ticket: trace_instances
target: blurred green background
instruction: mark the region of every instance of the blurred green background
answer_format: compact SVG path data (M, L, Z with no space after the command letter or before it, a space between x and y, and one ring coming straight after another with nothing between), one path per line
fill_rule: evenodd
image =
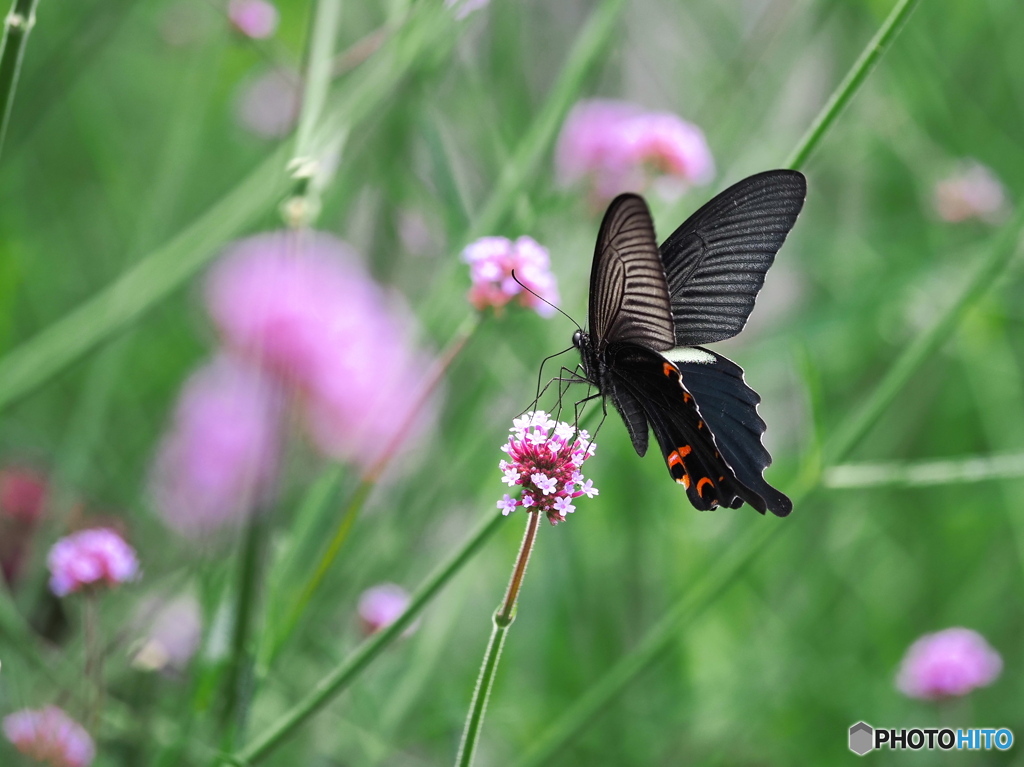
M142 561L145 577L104 600L109 707L97 730L100 765L209 764L220 745L211 714L225 662L209 645L225 633L208 620L206 648L183 675L167 679L128 664L128 617L147 596L194 589L211 619L234 601L235 545L202 550L169 534L153 514L145 489L149 464L182 381L214 348L213 330L198 303L200 266L234 236L279 227L289 138L257 138L235 119L239 87L270 65L301 66L312 9L308 2L280 1L281 28L271 41L253 43L230 31L220 6L180 0L41 0L0 165L0 365L0 462L27 462L46 471L57 489L27 582L13 596L22 615L45 612L43 556L79 510L121 520ZM478 765L513 765L668 612L764 526L784 528L678 629L671 643L547 762L562 765L771 765L833 763L850 758L845 731L858 719L885 726L1011 727L1023 737L1024 480L815 490L783 521L746 510L696 513L654 456L639 460L614 415L586 472L602 491L565 524L540 533L485 723ZM493 2L459 22L434 20L421 36L400 37L339 78L327 104L349 135L317 225L354 244L378 279L407 296L433 349L443 348L472 310L463 298L469 282L458 253L473 235L530 235L550 249L564 309L582 322L598 215L581 192L554 183L551 131L576 99L606 95L677 113L704 129L719 170L716 180L674 202L650 201L662 237L716 191L752 172L780 166L891 8L889 0L629 0L575 82L558 80L597 2ZM772 484L790 492L802 470L812 477L824 443L857 411L901 353L940 319L993 246L999 227L980 220L946 223L933 209L933 187L970 157L992 168L1013 201L1024 182L1024 14L1015 0L922 4L807 164L808 200L742 336L716 347L738 362L762 398ZM355 605L362 589L385 580L414 588L493 508L503 491L496 462L511 419L530 403L541 357L567 347L573 328L566 319L514 311L485 319L447 373L439 427L373 494L294 635L254 682L248 733L261 733L360 641ZM392 645L353 685L264 762L271 765L429 765L451 763L489 629L523 529L515 514L426 610L418 632ZM900 391L849 459L882 464L1024 451L1024 355L1021 268L1016 258ZM980 631L1004 658L1004 673L992 686L945 706L909 700L892 683L901 656L919 635L957 624ZM13 629L0 634L0 713L58 701L76 715L81 611L70 602L61 646L42 650L57 673L49 676L28 663ZM335 526L359 479L320 460L295 464L269 532L271 555L294 551L299 509L310 485L335 479L313 543ZM346 49L405 12L404 4L346 2L342 7L338 49ZM100 292L154 252L164 257L126 297ZM256 636L275 631L288 606L261 590ZM1014 750L947 757L972 764L1024 764ZM936 755L885 752L872 757L877 763L934 763ZM411 253L400 227L411 219L425 232L422 253ZM311 566L293 563L268 577L301 582ZM0 763L21 759L4 740Z

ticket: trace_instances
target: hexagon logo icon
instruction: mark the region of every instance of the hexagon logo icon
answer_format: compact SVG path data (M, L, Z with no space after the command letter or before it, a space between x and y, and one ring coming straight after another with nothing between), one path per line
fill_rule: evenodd
M873 728L865 722L861 721L849 728L849 749L861 757L873 749Z

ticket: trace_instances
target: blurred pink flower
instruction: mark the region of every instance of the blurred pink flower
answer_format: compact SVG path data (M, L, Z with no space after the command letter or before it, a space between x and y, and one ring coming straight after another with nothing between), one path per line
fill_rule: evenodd
M179 398L170 428L159 447L151 478L151 488L156 508L167 525L187 537L200 537L223 527L239 523L272 494L277 477L281 440L282 398L278 386L254 366L223 354L193 374L185 384Z
M301 99L301 80L297 72L283 68L276 68L264 72L245 81L240 87L235 103L236 118L242 127L261 138L268 139L280 138L290 133L298 118Z
M642 192L652 183L662 196L674 197L690 186L708 183L714 175L714 163L702 130L670 112L646 112L633 103L613 100L595 99L579 102L570 113L563 126L556 149L556 167L560 183L570 185L589 178L596 197L603 202L625 191Z
M573 500L584 495L591 498L599 494L592 481L585 479L581 472L582 463L594 454L596 446L586 430L576 430L566 422L558 422L543 411L531 411L514 420L510 438L501 448L511 460L501 460L498 467L504 474L502 481L512 489L519 485L522 489L519 499L506 493L496 504L504 516L520 508L528 512L544 512L552 525L564 521L568 514L575 511Z
M229 0L228 7L228 17L234 27L245 36L255 39L267 39L275 33L279 20L279 13L275 5L267 0Z
M549 252L530 237L523 236L514 241L501 237L486 237L476 240L463 250L462 257L470 266L472 285L467 298L475 308L481 311L488 307L500 309L517 296L520 305L533 309L543 316L551 316L556 310L522 288L512 277L513 270L518 281L551 303L557 304L559 300L556 278L550 270Z
M973 160L967 162L956 172L936 184L934 191L934 204L939 217L948 222L955 223L975 218L991 223L996 223L1004 217L1008 210L1006 194L1002 184L990 168Z
M108 528L93 528L76 532L57 541L48 554L47 563L51 573L50 588L55 595L61 597L99 584L113 586L133 579L138 575L139 567L135 551L117 532Z
M95 758L95 745L89 733L61 709L55 706L48 706L40 710L24 709L9 715L3 719L3 731L10 742L22 753L38 761L57 767L89 767Z
M46 477L30 468L11 466L0 470L0 572L8 584L15 584L29 556L33 537L45 508L48 490Z
M402 587L391 583L383 583L365 590L360 596L358 604L358 611L363 629L366 634L372 634L385 628L390 625L402 615L410 603L410 596ZM415 632L419 624L418 620L412 623L401 635L408 636Z
M168 601L152 598L146 601L136 612L133 624L143 632L143 637L133 657L132 665L139 669L180 673L184 670L199 648L202 636L202 617L199 603L193 595L185 594Z
M47 478L40 473L26 467L10 466L0 470L0 516L28 523L36 523L44 511L48 489Z
M986 686L994 681L1002 671L1002 660L981 635L972 630L964 628L951 628L922 636L909 649L903 659L896 680L897 688L906 695L917 698L934 699L965 695L978 687Z
M410 314L396 297L387 295L364 270L351 246L328 234L279 232L250 237L231 246L208 277L206 303L225 344L298 389L300 409L316 447L335 458L353 461L367 469L375 465L398 438L407 449L433 413L431 405L418 402L421 381L430 361L413 346L414 329Z

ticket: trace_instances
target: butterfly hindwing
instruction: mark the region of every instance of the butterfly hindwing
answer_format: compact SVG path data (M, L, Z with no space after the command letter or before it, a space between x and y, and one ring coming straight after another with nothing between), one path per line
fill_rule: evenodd
M766 508L778 516L787 516L793 508L789 498L764 480L763 472L773 461L762 441L766 426L756 410L761 398L744 382L742 369L730 360L707 349L700 349L707 361L676 361L683 384L699 405L701 415L714 435L718 448L740 483L764 499Z
M798 171L773 170L748 177L722 192L687 219L661 246L660 250L670 294L676 346L691 346L719 341L735 336L744 326L764 281L765 275L802 209L806 192L806 180Z
M656 352L631 344L616 344L608 346L607 357L615 382L611 397L618 408L623 391L640 404L660 446L669 471L675 481L683 485L692 504L701 511L723 506L736 509L745 501L763 514L767 507L764 498L740 481L720 450L712 427L703 417L699 401L683 386L679 368Z
M625 341L642 344L654 349L665 349L673 347L675 336L670 298L652 221L646 203L638 195L624 194L616 198L610 205L603 219L596 246L591 276L589 317L591 334L596 339L607 341Z

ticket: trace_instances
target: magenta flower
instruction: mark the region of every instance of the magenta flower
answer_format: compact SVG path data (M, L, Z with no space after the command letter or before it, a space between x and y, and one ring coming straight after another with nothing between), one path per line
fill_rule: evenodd
M266 0L229 0L228 7L228 17L233 26L242 34L253 39L267 39L275 33L279 20L279 14L276 6Z
M553 420L543 411L531 411L514 420L509 440L501 449L509 455L510 460L500 460L499 467L506 477L502 480L511 486L518 485L523 488L519 499L507 494L496 504L504 516L520 508L545 513L553 525L565 520L566 516L576 510L572 500L581 496L593 497L599 493L590 480L585 480L580 470L583 462L595 453L595 446L586 430L577 431L569 424Z
M166 524L183 535L196 538L241 521L271 497L277 479L281 441L282 397L278 387L255 367L226 355L217 358L191 376L180 394L171 425L159 448L151 476L151 491L157 511Z
M965 628L949 628L920 638L910 647L903 659L896 680L897 689L910 697L934 700L964 695L976 688L990 685L1002 671L1002 658L979 633Z
M8 584L14 584L19 577L30 555L32 540L45 509L48 491L47 481L44 476L28 468L12 466L0 470L0 572Z
M960 169L935 185L933 202L937 213L944 220L951 223L957 223L974 218L990 223L996 223L1004 217L1008 209L1006 193L1003 185L991 169L982 164L972 160L964 163Z
M232 245L210 275L206 290L207 305L226 345L298 390L301 414L316 446L331 457L352 461L369 470L400 441L403 449L411 447L435 412L431 402L421 403L418 385L431 360L416 349L414 322L399 298L388 294L370 278L350 246L326 233L306 232L300 236L283 231L249 238Z
M391 583L383 583L365 590L360 596L358 604L358 611L363 629L366 634L372 634L390 625L404 613L410 603L410 596L402 587ZM402 636L410 636L418 627L418 621L415 621L403 632Z
M48 706L40 710L24 709L9 715L3 719L3 731L10 742L22 753L37 761L57 767L89 767L95 758L95 745L89 733L61 709L55 706Z
M556 149L557 174L562 185L571 185L588 178L597 201L606 201L624 191L642 192L651 184L662 196L672 199L691 186L709 182L714 174L714 163L704 135L699 128L670 112L646 112L636 105L623 101L595 99L580 102L574 107L563 126Z
M139 566L135 551L117 532L108 528L95 528L78 531L57 541L48 554L47 563L51 573L50 588L53 593L60 597L99 585L113 586L133 579L138 575Z
M301 80L297 72L283 68L276 68L264 72L245 81L240 87L235 103L236 119L242 127L260 138L267 139L281 138L290 132L298 119L301 100Z
M533 309L543 316L551 316L556 310L523 288L520 283L553 304L558 304L559 297L556 279L551 271L548 251L530 237L523 236L514 241L501 237L486 237L476 240L464 249L462 257L470 266L472 285L468 297L472 305L481 311L488 307L500 310L513 299L517 299L520 305ZM514 270L516 279L511 275Z

